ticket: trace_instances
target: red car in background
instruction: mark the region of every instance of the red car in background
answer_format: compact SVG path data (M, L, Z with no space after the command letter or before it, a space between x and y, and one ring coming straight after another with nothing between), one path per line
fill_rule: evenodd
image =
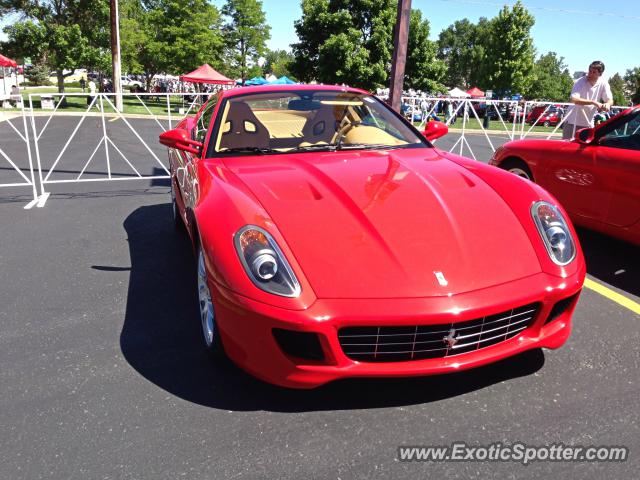
M550 106L538 106L533 108L527 116L526 120L529 125L535 125L548 127L549 126L556 126L562 119L564 115L564 109L559 106L554 105Z
M368 92L348 87L311 85L282 85L238 88L222 91L209 99L198 114L161 135L160 142L169 147L174 221L188 232L196 256L199 310L205 348L215 356L226 354L237 365L265 381L289 387L311 388L339 378L430 375L478 367L533 348L559 348L570 335L571 317L585 278L585 262L573 229L561 207L541 187L484 164L436 149L429 141L447 133L445 124L429 121L424 132L417 131L407 120Z
M568 212L574 223L640 245L640 107L636 106L627 110L596 127L579 130L572 141L544 140L522 140L510 142L497 149L490 163L541 185L555 196Z

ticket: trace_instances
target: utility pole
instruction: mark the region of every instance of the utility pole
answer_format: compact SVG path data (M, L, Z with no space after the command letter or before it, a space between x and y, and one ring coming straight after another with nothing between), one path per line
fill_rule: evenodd
M403 90L403 85L406 61L409 27L409 22L411 7L411 0L398 0L397 17L394 32L394 50L391 71L391 75L389 99L392 108L401 113L401 98Z
M121 84L121 73L120 50L119 19L118 4L118 0L110 0L110 13L111 35L112 68L113 90L115 94L115 104L116 108L119 112L123 112L123 104Z

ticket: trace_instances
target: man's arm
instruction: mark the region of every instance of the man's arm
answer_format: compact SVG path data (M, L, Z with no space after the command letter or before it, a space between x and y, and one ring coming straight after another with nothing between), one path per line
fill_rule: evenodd
M575 92L577 93L572 93L570 99L571 102L577 105L591 105L595 106L599 109L601 109L603 105L603 104L595 100L590 100L581 98L579 93Z
M610 110L613 105L613 98L609 83L607 81L605 84L604 93L603 97L604 103L602 103L601 110L608 111Z

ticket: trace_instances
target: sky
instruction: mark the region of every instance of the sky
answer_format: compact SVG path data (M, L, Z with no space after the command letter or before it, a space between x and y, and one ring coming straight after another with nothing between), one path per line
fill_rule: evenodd
M536 22L531 32L538 55L552 51L563 57L571 73L575 71L586 71L593 59L605 62L605 77L618 72L622 75L629 69L640 65L640 55L638 48L638 30L640 26L639 0L523 0L525 7L534 15ZM436 40L440 32L456 21L466 18L475 23L482 16L489 18L496 16L504 4L513 5L515 0L504 1L494 0L412 0L411 7L422 11L423 18L429 19L431 30L430 39ZM289 45L297 40L293 22L301 18L300 0L263 0L263 5L271 31L272 38L268 43L269 49L289 49ZM224 0L214 0L214 4L220 6L224 4Z
M536 22L531 32L538 55L552 51L563 57L571 72L587 70L588 64L598 59L605 63L605 76L610 76L617 72L624 76L626 70L640 65L640 54L638 48L637 32L640 25L639 0L523 0L525 7L534 15ZM431 39L436 40L439 33L457 20L466 18L475 23L482 16L489 18L495 17L504 4L513 5L515 0L502 1L496 0L412 0L412 8L421 10L424 18L429 20L431 28ZM270 49L290 49L290 44L297 42L294 24L302 15L300 0L263 0L263 5L271 31L271 38L267 44ZM213 4L221 8L225 0L213 0ZM0 41L5 35L0 32Z

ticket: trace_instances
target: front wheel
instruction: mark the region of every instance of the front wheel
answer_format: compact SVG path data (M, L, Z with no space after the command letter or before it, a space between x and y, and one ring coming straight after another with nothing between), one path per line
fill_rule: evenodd
M519 159L512 159L504 162L500 167L505 170L506 170L513 174L531 181L533 182L534 180L531 170L525 162Z
M176 202L176 197L174 180L172 179L170 180L171 184L170 191L172 207L172 218L174 226L177 230L184 230L184 224L181 217L179 212L179 208Z
M224 357L224 352L217 326L215 315L215 311L209 286L208 281L205 264L204 254L201 247L198 247L197 254L197 274L198 292L200 319L204 339L205 347L210 355L216 358L220 358Z

